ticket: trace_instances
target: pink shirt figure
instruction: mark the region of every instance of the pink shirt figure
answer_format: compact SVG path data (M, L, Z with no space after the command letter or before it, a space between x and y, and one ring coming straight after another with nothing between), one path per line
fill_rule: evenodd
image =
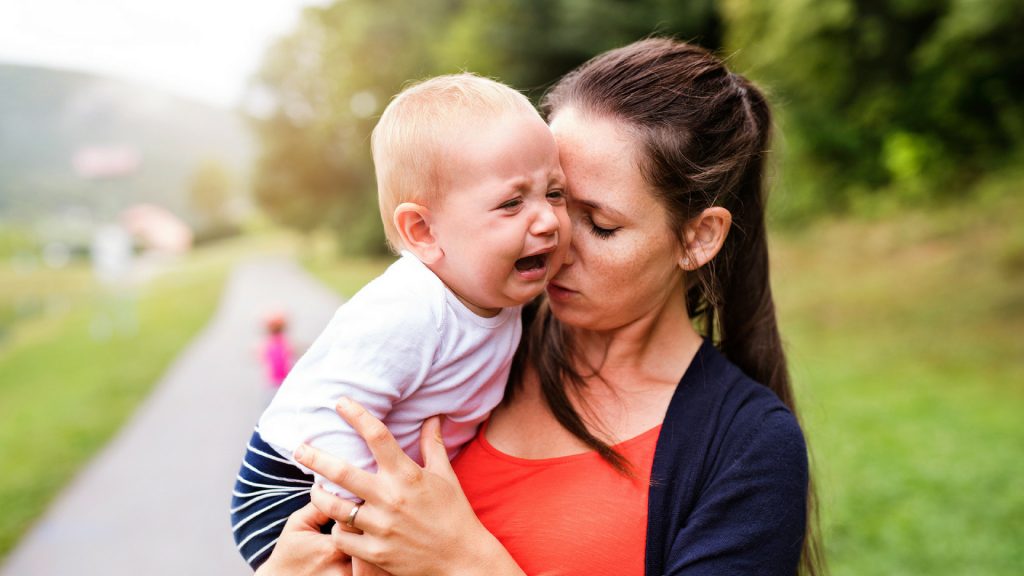
M291 367L292 361L292 351L283 333L269 334L264 349L264 358L270 383L275 388L279 387L287 375Z

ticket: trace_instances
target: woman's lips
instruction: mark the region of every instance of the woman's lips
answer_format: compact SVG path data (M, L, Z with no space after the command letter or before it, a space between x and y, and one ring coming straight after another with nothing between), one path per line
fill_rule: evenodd
M552 300L559 301L564 301L568 299L577 292L574 291L552 282L547 285L547 293Z

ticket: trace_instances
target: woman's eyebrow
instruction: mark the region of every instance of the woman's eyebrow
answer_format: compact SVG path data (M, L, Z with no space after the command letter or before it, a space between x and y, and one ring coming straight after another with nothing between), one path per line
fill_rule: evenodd
M615 209L592 200L573 197L572 200L578 203L588 207L593 210L599 212L618 218L626 218L625 214Z

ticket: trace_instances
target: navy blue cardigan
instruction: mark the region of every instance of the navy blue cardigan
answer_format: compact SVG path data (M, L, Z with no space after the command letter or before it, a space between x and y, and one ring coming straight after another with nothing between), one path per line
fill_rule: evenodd
M808 479L808 466L804 438L795 418L774 393L746 376L706 340L681 380L670 403L656 447L649 494L645 575L708 575L747 574L791 576L795 575L805 532Z
M657 443L651 478L646 549L646 576L747 574L792 576L796 570L804 534L808 475L805 445L797 421L770 390L746 377L709 343L705 341L682 378L671 401ZM309 501L308 487L313 479L279 457L256 433L252 437L235 487L232 515L233 532L240 551L253 568L258 567L270 553L288 515Z

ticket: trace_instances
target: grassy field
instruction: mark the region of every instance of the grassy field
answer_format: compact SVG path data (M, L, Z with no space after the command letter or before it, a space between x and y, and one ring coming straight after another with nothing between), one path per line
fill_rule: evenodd
M119 428L180 350L205 323L213 312L229 266L246 248L230 243L199 251L129 295L110 296L97 289L87 268L74 266L58 270L39 269L31 274L0 268L0 302L34 302L16 323L9 323L0 350L0 494L0 558L71 477ZM44 300L32 299L32 295L48 295Z
M1024 201L1019 196L976 208L886 218L882 223L827 222L774 239L774 285L804 420L816 462L827 549L834 575L1017 574L1024 572L1024 401L1024 226Z

